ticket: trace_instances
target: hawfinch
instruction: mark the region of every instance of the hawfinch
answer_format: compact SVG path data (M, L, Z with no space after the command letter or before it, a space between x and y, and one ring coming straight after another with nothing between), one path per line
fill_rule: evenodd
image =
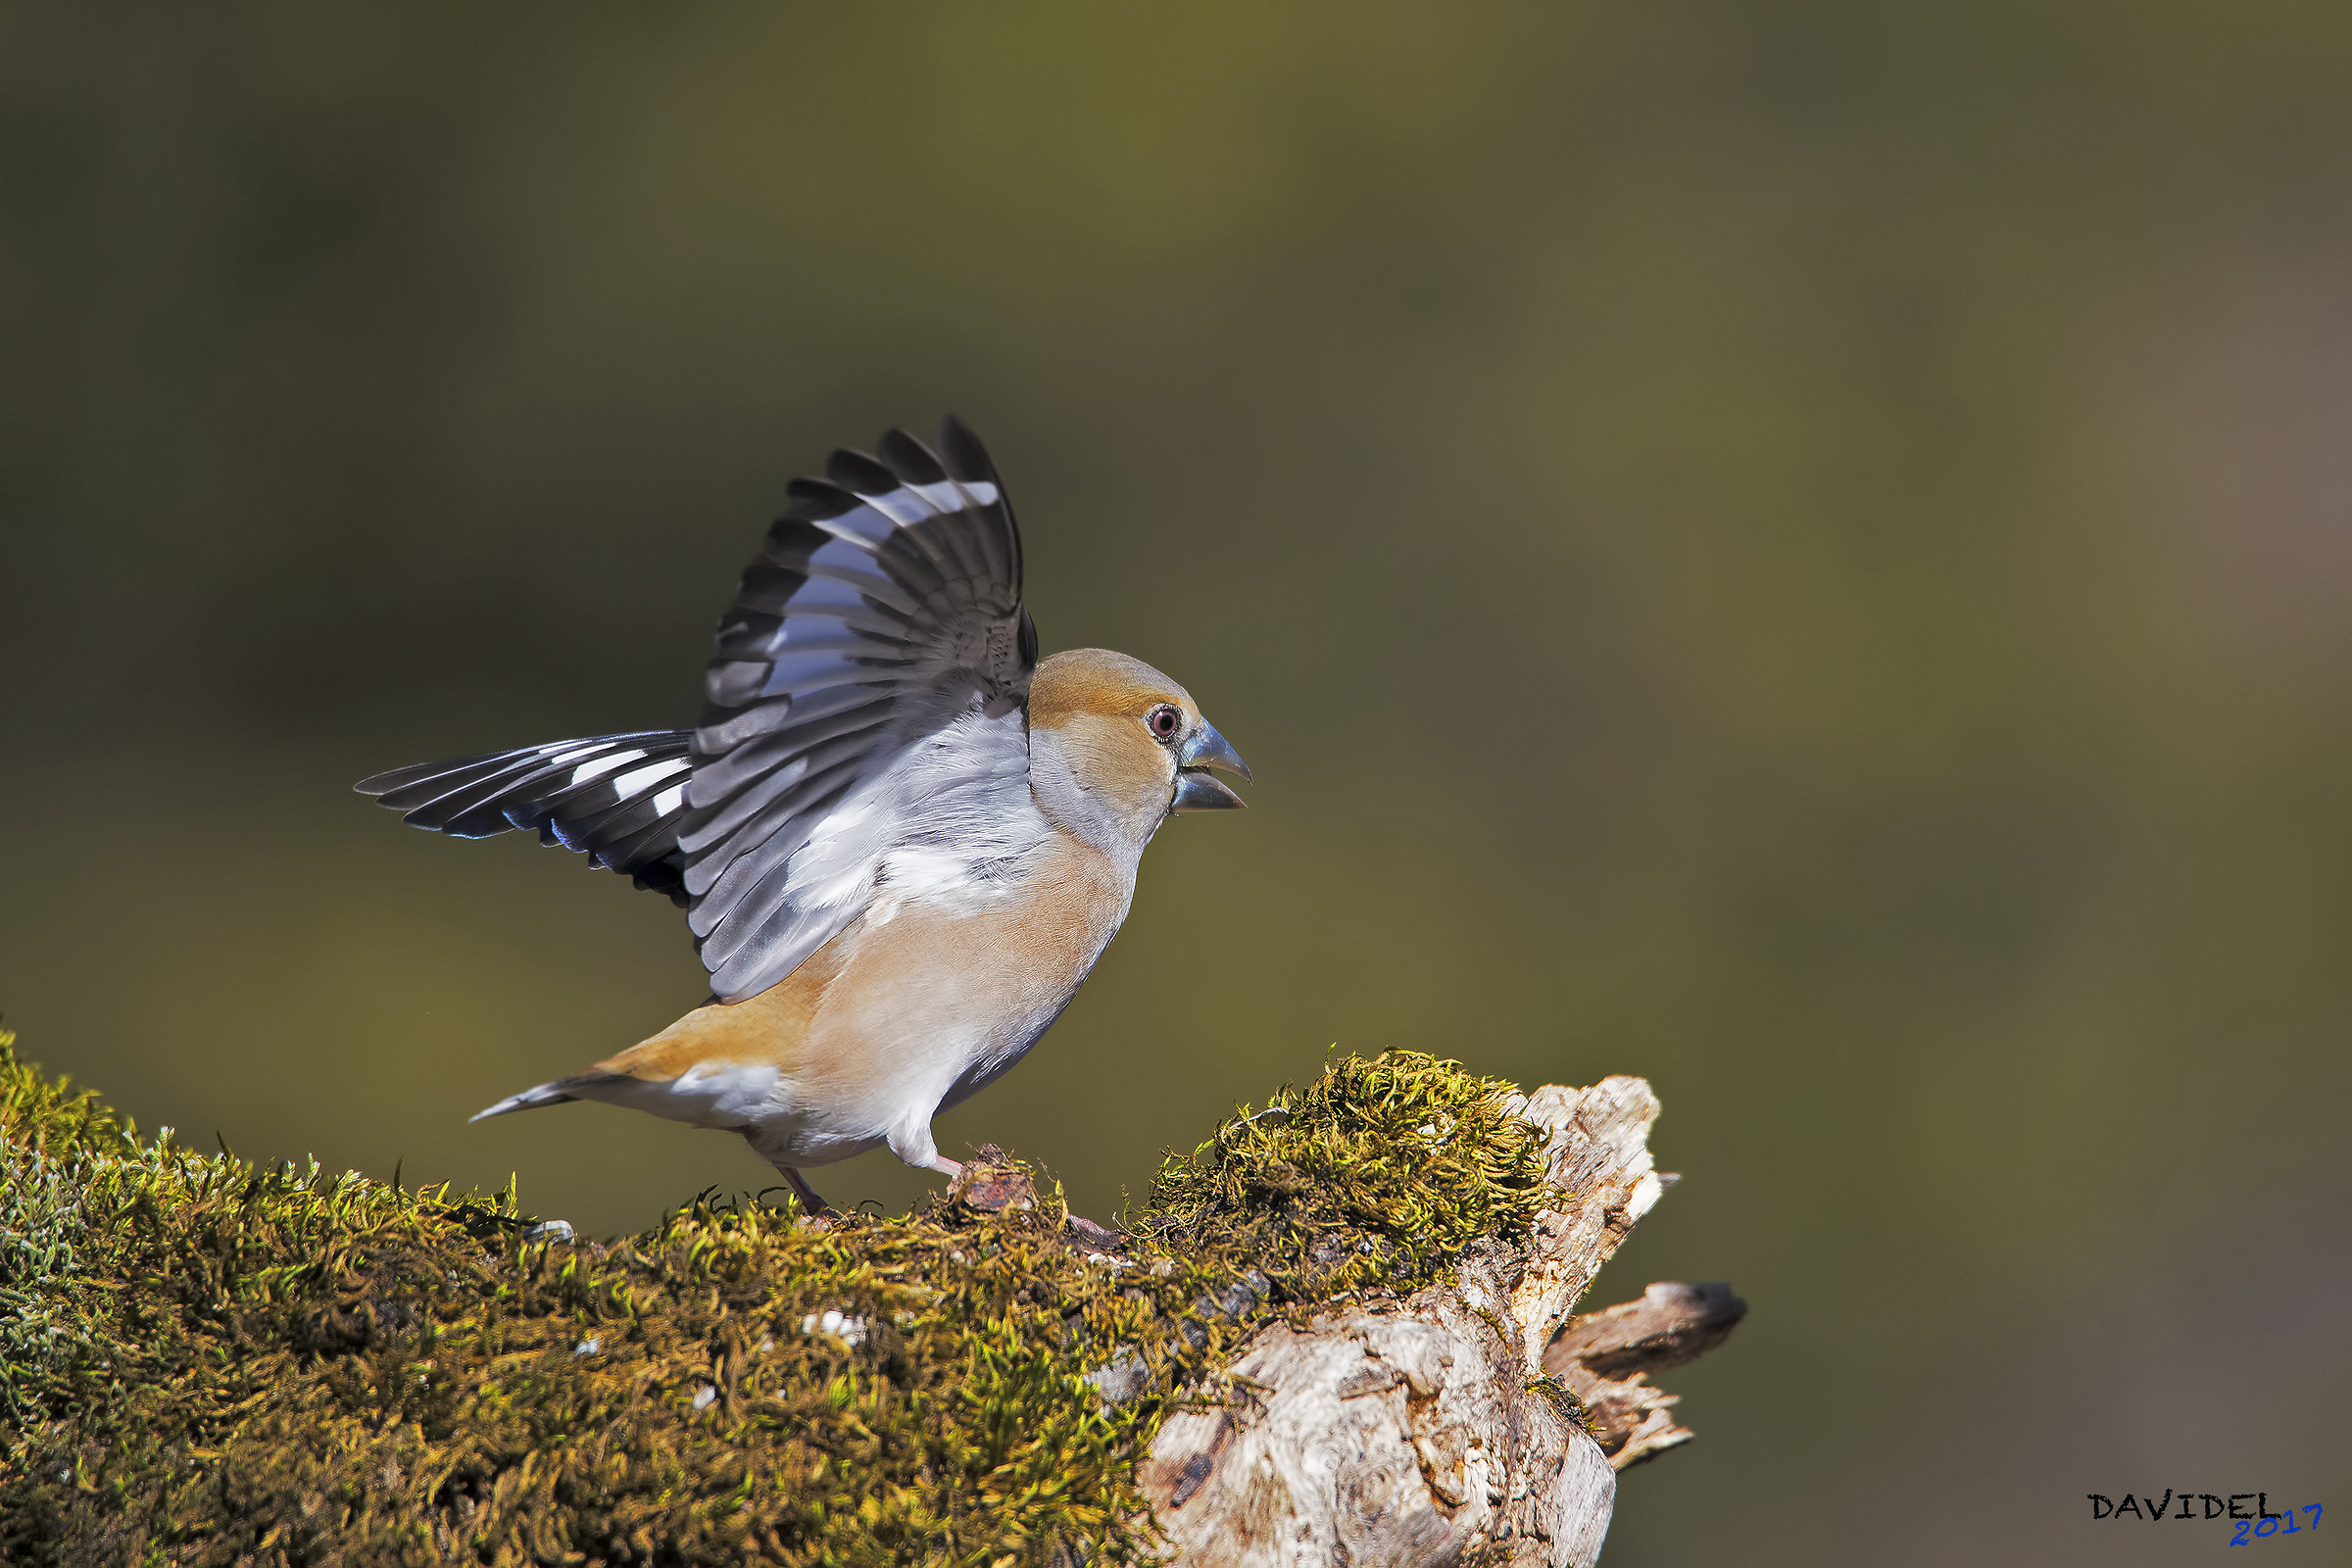
M1008 1071L1063 1010L1129 912L1141 853L1169 813L1243 806L1207 769L1250 771L1181 685L1133 658L1096 649L1039 658L1037 631L1022 602L1022 549L1010 506L977 437L950 417L929 446L893 429L871 455L836 452L821 479L800 479L718 625L699 728L578 739L398 769L357 785L411 824L467 839L528 828L683 906L714 994L665 1030L586 1069L501 1100L474 1119L584 1099L741 1133L814 1211L824 1207L800 1173L885 1145L909 1165L955 1175L961 1167L936 1151L931 1119Z

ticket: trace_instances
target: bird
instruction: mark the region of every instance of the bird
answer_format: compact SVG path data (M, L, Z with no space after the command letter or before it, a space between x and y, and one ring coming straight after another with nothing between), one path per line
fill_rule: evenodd
M465 839L529 830L683 906L711 995L665 1029L588 1067L497 1101L473 1120L575 1101L601 1102L742 1135L814 1216L832 1212L803 1173L885 1146L909 1166L956 1178L963 1166L937 1151L932 1118L1004 1076L1059 1016L1129 914L1142 852L1168 816L1246 805L1212 770L1250 780L1250 770L1183 686L1135 657L1095 648L1040 656L1039 632L1023 599L1022 541L1002 482L979 438L951 415L928 444L894 428L870 452L835 451L820 477L798 478L719 620L696 727L579 738L399 768L354 786L415 826Z

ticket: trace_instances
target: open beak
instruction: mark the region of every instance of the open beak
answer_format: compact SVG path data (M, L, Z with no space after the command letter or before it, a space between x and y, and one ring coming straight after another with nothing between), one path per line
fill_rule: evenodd
M1178 752L1180 765L1171 809L1176 812L1243 808L1247 804L1232 790L1212 777L1207 769L1220 768L1250 780L1250 770L1235 749L1213 726L1203 721Z

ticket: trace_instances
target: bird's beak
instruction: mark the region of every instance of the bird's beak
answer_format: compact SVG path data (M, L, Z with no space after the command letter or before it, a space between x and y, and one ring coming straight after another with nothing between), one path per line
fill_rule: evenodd
M1206 769L1220 768L1250 780L1250 770L1235 749L1213 726L1203 721L1178 752L1180 765L1171 809L1176 812L1241 808L1247 804L1227 786L1213 778Z

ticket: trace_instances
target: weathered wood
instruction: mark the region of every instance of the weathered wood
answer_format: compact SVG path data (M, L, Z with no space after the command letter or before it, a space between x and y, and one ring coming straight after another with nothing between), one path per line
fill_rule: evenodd
M1547 1371L1570 1386L1589 1407L1589 1429L1616 1470L1622 1470L1689 1441L1694 1435L1665 1414L1679 1399L1647 1385L1649 1373L1685 1363L1720 1344L1746 1313L1745 1303L1725 1284L1652 1283L1641 1298L1574 1318L1553 1341L1544 1357Z
M1722 1339L1742 1309L1723 1287L1656 1286L1642 1300L1578 1319L1567 1351L1553 1347L1563 1317L1665 1188L1645 1145L1659 1105L1642 1080L1617 1076L1583 1091L1548 1085L1524 1098L1520 1112L1546 1130L1550 1173L1574 1200L1524 1237L1496 1239L1472 1250L1448 1284L1317 1317L1304 1331L1277 1322L1252 1337L1223 1382L1163 1423L1142 1479L1177 1561L1189 1567L1442 1563L1484 1552L1513 1564L1590 1565L1597 1558L1614 1502L1614 1469L1689 1438L1661 1414L1670 1399L1639 1382L1646 1371L1695 1354ZM1614 1405L1590 1434L1562 1391L1582 1383L1608 1395L1638 1387L1642 1401L1621 1434Z

